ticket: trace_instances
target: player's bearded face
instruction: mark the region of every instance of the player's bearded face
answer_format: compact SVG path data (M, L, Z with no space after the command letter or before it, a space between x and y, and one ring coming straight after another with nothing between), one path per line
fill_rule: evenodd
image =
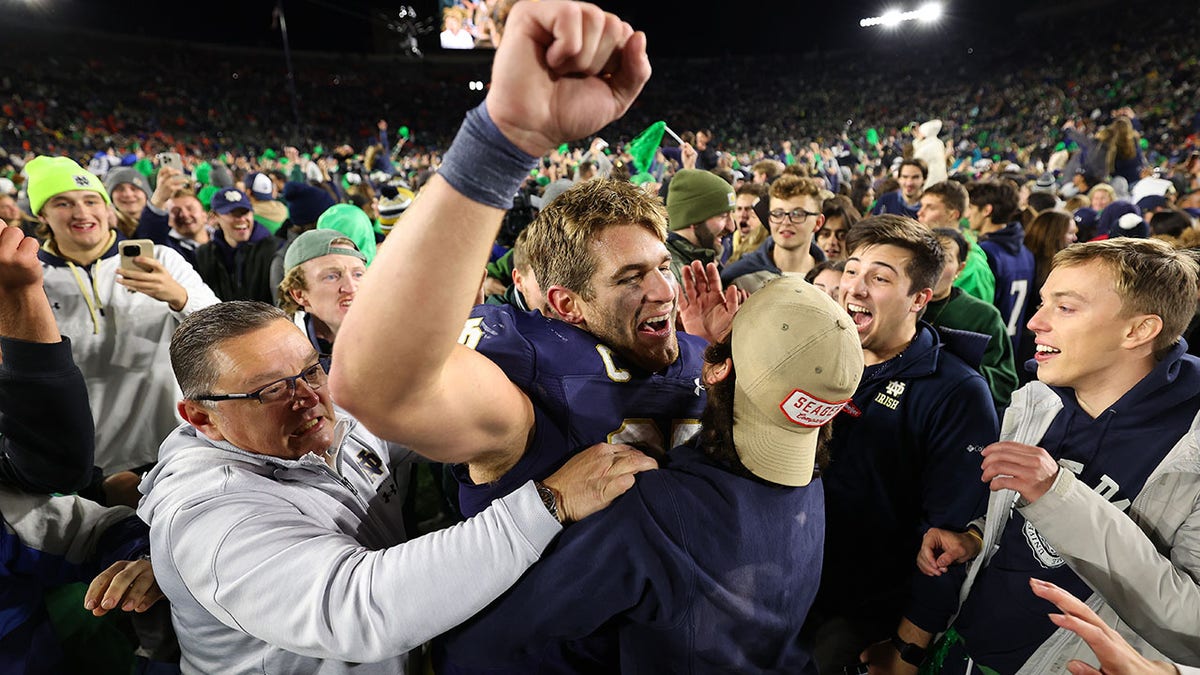
M642 228L634 226L609 227L593 244L593 251L599 255L597 267L592 279L593 298L581 302L587 329L622 356L643 369L657 371L673 363L678 355L678 345L675 329L677 284L670 268L670 257L663 243Z

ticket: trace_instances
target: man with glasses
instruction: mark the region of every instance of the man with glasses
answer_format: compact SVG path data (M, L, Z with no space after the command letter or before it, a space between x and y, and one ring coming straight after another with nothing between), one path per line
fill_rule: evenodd
M408 651L473 615L514 582L561 529L560 521L590 515L633 484L629 474L654 466L652 461L624 446L601 445L584 452L540 483L527 482L457 528L407 542L401 514L414 454L404 448L380 440L331 404L324 361L301 330L282 311L264 303L234 300L193 313L172 337L171 362L184 395L177 408L185 421L162 445L159 462L143 481L139 516L149 524L155 572L171 605L185 672L221 673L272 672L403 673Z
M814 233L820 230L826 221L821 208L820 186L812 179L785 174L772 183L769 194L770 198L769 227L771 236L760 248L725 269L720 276L724 286L734 285L750 294L762 287L769 280L782 274L804 275L826 257L813 242Z

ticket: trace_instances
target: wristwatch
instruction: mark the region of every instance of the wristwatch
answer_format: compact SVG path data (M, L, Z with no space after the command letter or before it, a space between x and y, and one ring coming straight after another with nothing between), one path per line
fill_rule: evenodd
M926 654L926 648L905 641L898 635L893 635L891 641L897 650L901 659L911 665L918 666L923 662Z
M561 523L562 519L559 514L557 497L555 492L550 488L540 481L535 481L534 485L544 505L552 516Z

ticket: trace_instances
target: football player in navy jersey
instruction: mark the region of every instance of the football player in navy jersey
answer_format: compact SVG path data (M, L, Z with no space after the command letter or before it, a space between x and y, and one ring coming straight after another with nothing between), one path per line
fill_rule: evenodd
M664 245L665 221L662 205L630 183L593 179L563 193L529 226L527 244L531 267L545 290L546 316L509 307L480 305L473 309L459 341L487 356L533 401L535 412L533 435L528 446L455 468L463 514L470 515L530 478L541 477L579 448L598 442L626 443L657 455L695 435L705 398L699 379L705 339L675 331L677 286L670 271L670 255Z
M529 228L529 260L545 296L546 315L487 307L471 313L479 276L511 197L538 158L564 141L592 133L624 113L650 74L643 34L586 3L517 3L506 29L547 48L543 55L513 49L498 51L487 101L469 113L437 176L426 186L368 275L335 345L339 365L332 386L338 401L376 432L420 452L459 462L460 505L465 516L530 480L544 478L576 452L601 440L666 451L698 430L705 399L701 378L703 340L675 334L678 287L670 271L663 206L629 184L594 180L559 196ZM716 267L697 266L684 276L694 291L682 304L690 321L708 336L724 335L740 302L735 288L722 294ZM603 475L640 470L647 458L623 445L612 445L612 470L595 472L600 495L632 487L632 475L601 485ZM543 486L564 521L575 521L578 508L547 478ZM603 641L584 649L589 653L611 653Z
M705 399L700 382L703 340L675 334L678 288L670 272L663 206L631 185L612 181L590 180L561 195L532 223L528 241L530 262L546 298L548 316L482 307L470 316L479 276L511 196L540 157L562 142L591 134L624 113L650 74L641 35L612 15L584 3L571 3L572 21L547 27L533 22L519 24L533 42L547 47L544 66L522 49L497 54L488 99L468 115L437 176L424 189L368 275L335 348L340 367L332 382L338 401L376 432L418 450L459 459L464 515L528 480L544 477L579 449L605 440L665 451L696 431ZM722 294L718 283L703 283L717 272L701 269L691 312L717 334L739 304L735 290ZM577 21L596 36L578 42L561 33ZM540 12L548 3L538 3L523 11ZM568 519L573 506L561 505Z

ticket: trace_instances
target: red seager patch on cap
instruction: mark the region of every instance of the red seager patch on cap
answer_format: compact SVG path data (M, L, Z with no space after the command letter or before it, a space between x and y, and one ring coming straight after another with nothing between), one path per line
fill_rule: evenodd
M832 419L849 403L849 399L839 402L833 402L825 401L796 388L780 405L780 409L789 420L796 424L806 427L821 427Z

